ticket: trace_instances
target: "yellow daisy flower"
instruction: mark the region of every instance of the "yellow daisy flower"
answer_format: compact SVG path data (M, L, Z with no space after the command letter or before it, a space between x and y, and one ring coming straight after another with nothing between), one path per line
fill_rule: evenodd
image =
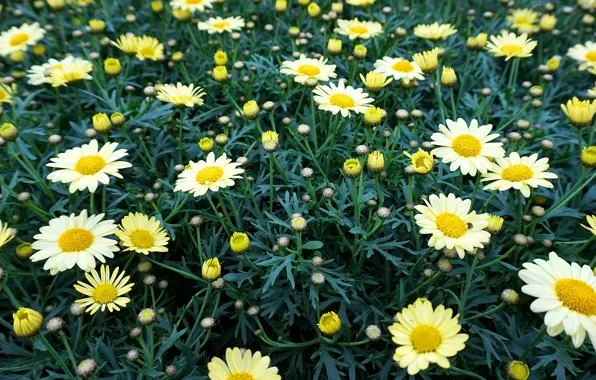
M48 83L55 87L71 85L83 80L92 80L93 78L89 73L93 71L93 64L86 60L79 58L74 58L72 61L64 62L59 66L52 69L49 76L46 79Z
M587 222L589 226L587 226L583 224L581 224L582 227L589 231L594 235L596 235L596 216L594 215L590 215L586 216L586 222Z
M187 85L183 85L179 81L175 86L171 84L166 84L160 87L156 97L160 100L167 103L171 103L178 107L194 107L195 105L202 106L204 103L203 96L206 94L200 86L194 87L194 84Z
M374 65L375 69L374 71L380 74L391 76L396 80L400 80L406 85L415 80L424 80L424 75L421 69L416 62L401 58L393 58L386 56L382 59L376 60Z
M488 214L478 214L474 211L470 212L471 201L458 198L453 194L446 196L442 194L437 195L433 194L425 201L426 205L419 205L415 207L420 214L415 216L416 224L421 228L419 233L432 235L428 243L429 247L434 247L437 251L446 247L451 250L456 250L460 258L464 258L466 252L473 252L478 248L483 248L490 238L490 233L484 230L488 224Z
M76 265L86 272L96 267L96 259L105 264L105 257L114 258L113 252L119 251L116 240L105 238L116 232L117 226L112 219L103 221L104 214L88 216L87 211L83 210L79 215L62 216L51 220L48 226L41 227L39 234L34 235L34 241L31 248L38 251L29 258L34 262L46 260L43 270L49 270L52 275L72 268Z
M118 143L107 143L100 149L99 149L97 140L93 139L89 144L85 144L80 147L73 148L61 153L56 157L50 159L50 163L46 164L46 166L60 169L48 174L47 178L53 182L70 183L69 190L72 193L86 189L91 192L95 192L100 182L105 185L109 184L109 175L122 179L123 178L119 171L121 169L128 168L132 166L129 162L117 160L129 154L125 149L116 150Z
M350 5L365 8L367 8L374 4L376 0L346 0L346 3Z
M178 10L196 12L194 11L204 12L206 8L212 8L213 0L171 0L170 5L174 10Z
M528 38L526 32L519 36L514 33L504 31L500 36L491 36L490 39L485 48L496 57L505 57L506 62L507 61L512 58L524 58L532 56L532 50L537 46L537 42Z
M13 330L18 337L22 338L26 338L31 337L38 334L43 326L43 316L38 312L30 308L20 307L15 314L13 312Z
M465 348L465 343L470 337L466 334L459 333L461 329L457 315L453 318L453 310L440 305L434 310L430 301L424 300L419 300L396 314L397 322L389 327L393 342L398 346L393 357L401 368L407 368L408 374L415 375L421 370L426 370L430 363L435 363L444 368L450 368L448 357L452 357Z
M217 33L221 34L225 32L231 33L236 30L241 30L245 26L245 22L243 18L239 16L223 18L218 16L216 17L210 17L207 21L198 23L198 29L202 31L207 31L209 35Z
M148 36L137 37L137 41L136 48L137 46L136 57L142 61L148 59L155 61L160 60L164 58L164 46L155 38Z
M228 159L225 153L216 159L214 153L210 152L207 157L206 161L195 162L191 161L188 168L178 175L174 191L181 191L193 194L195 197L204 195L208 191L217 192L221 188L232 187L235 183L233 179L241 178L240 174L244 173L244 169L238 168L241 164Z
M129 34L121 35L117 41L111 41L111 44L119 49L123 52L128 55L133 55L137 54L138 48L139 38L132 34L128 33Z
M34 45L43 38L46 32L37 22L30 24L23 24L18 27L14 26L7 30L0 33L0 56L7 56L16 51L26 51L28 46L32 46Z
M458 31L450 24L440 24L436 22L432 24L423 24L417 25L414 29L414 34L420 38L427 39L432 41L436 41L441 39L445 39L450 36L456 33Z
M427 174L432 170L434 162L433 159L433 155L421 149L420 149L415 153L413 155L406 151L403 152L407 157L411 159L411 165L415 172L421 174Z
M596 100L592 101L588 100L581 101L575 96L572 100L570 100L565 104L561 104L561 108L568 118L573 125L579 128L587 126L591 124L595 113L596 113Z
M238 348L226 348L225 363L222 359L215 357L208 363L209 377L210 380L281 380L277 367L270 367L270 358L267 356L263 356L258 351L253 354L250 349L243 352Z
M531 191L530 187L535 188L540 186L548 188L553 188L552 183L547 179L557 179L557 175L546 171L549 167L549 159L545 157L538 160L538 154L521 157L517 152L513 152L507 157L496 157L496 164L492 162L492 167L489 173L482 175L481 182L494 181L483 188L486 189L504 191L512 188L520 191L526 198L530 196Z
M579 63L579 70L584 70L596 67L596 42L588 41L584 44L578 44L568 49L568 51L566 55L573 59Z
M362 89L356 89L350 86L345 86L343 81L339 81L337 85L330 83L329 86L325 85L319 85L313 90L314 100L318 105L318 109L330 112L333 114L341 113L342 117L350 117L352 111L359 114L364 113L374 100L367 95Z
M334 29L334 32L343 35L348 36L351 41L358 38L363 39L369 39L377 36L381 34L383 30L381 23L370 21L360 21L356 18L352 20L345 20L341 19L337 21L337 28Z
M300 84L304 84L309 78L313 78L320 82L327 82L331 78L336 78L337 74L335 73L336 65L326 65L327 59L321 57L318 59L308 58L303 54L301 54L298 60L292 61L284 61L281 66L280 73L294 76L294 81Z
M372 71L371 71L366 74L366 77L360 74L361 79L368 91L375 93L379 92L383 88L389 84L393 81L393 76L389 77L386 75L382 74Z
M524 8L526 9L514 9L507 19L511 24L511 29L517 29L521 33L526 33L531 34L539 31L540 29L539 25L537 24L538 20L539 14L530 9Z
M3 103L11 104L14 102L14 98L16 90L16 83L11 86L0 83L0 104Z
M120 239L121 245L125 247L124 251L133 251L147 255L151 252L168 252L167 246L169 238L161 224L153 217L149 218L146 214L138 213L130 213L122 219L119 226L119 230L115 231L116 236Z
M51 74L54 69L58 69L63 67L63 65L68 64L74 61L75 57L69 55L60 61L55 59L51 58L48 62L41 65L34 65L27 71L27 75L28 79L27 83L32 85L37 86L49 83L49 78Z
M14 236L11 232L10 227L9 229L8 224L4 223L0 220L0 247L4 246L6 244L11 241L14 237Z
M91 270L91 274L85 273L87 279L89 284L79 281L73 287L80 293L88 297L74 301L87 310L84 311L94 314L99 310L104 311L107 307L110 312L119 311L121 307L125 307L131 300L127 297L121 297L132 289L134 283L128 283L130 276L124 277L125 271L119 272L118 266L111 274L109 266L101 265L99 274L95 269Z

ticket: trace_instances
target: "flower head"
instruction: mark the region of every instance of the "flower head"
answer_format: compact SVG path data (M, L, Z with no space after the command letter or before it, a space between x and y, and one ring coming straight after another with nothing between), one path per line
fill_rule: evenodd
M434 73L438 68L438 56L439 48L433 48L435 49L414 54L413 59L423 72L429 74Z
M12 53L18 51L26 51L28 47L34 45L43 38L46 32L37 22L30 24L23 24L18 27L14 26L0 33L0 56L8 56Z
M170 0L170 6L175 10L187 11L191 12L195 12L197 11L202 13L205 12L206 8L212 8L214 4L212 4L214 0Z
M341 329L341 321L338 315L334 312L327 312L322 315L319 321L318 326L322 333L328 336L333 336L337 334Z
M577 97L573 97L573 99L568 101L566 105L561 104L561 108L568 118L573 125L579 128L584 127L592 123L593 118L596 111L596 100L591 101L589 100L580 101Z
M400 80L407 85L415 82L415 80L424 80L424 75L421 69L416 62L401 58L393 58L385 56L384 58L376 61L374 65L375 69L375 72L389 76L393 76L394 80Z
M588 226L581 224L582 227L589 231L594 235L596 235L596 215L589 215L587 216L586 217L586 221L588 224Z
M211 258L203 263L202 268L202 278L208 281L213 281L220 277L221 273L221 266L219 262L218 258Z
M13 233L12 235L10 229L6 223L3 223L0 219L0 247L4 246L6 244L11 241L14 237Z
M17 312L13 313L13 330L19 338L26 338L34 336L38 334L41 329L43 325L43 316L38 312L32 309L24 307L20 307Z
M244 253L249 250L250 246L250 240L247 234L242 232L234 232L230 239L230 247L232 251L236 254Z
M210 34L214 34L216 33L221 34L225 32L230 33L236 30L241 30L245 25L244 19L241 17L232 17L222 18L218 16L216 17L210 17L207 21L198 23L198 30L206 31Z
M411 165L415 172L421 174L428 174L432 170L434 162L433 155L421 149L420 149L413 155L408 152L403 152L407 157L411 159Z
M325 85L318 85L313 91L315 101L318 105L319 109L330 112L335 115L340 113L342 117L350 117L352 111L356 113L364 113L374 100L367 95L362 89L356 89L350 86L345 86L343 81L339 81L337 85L330 83L329 86Z
M258 351L253 354L251 350L242 351L238 348L226 348L225 361L215 356L208 364L209 376L209 380L281 380L277 367L270 367L270 357L264 356Z
M534 33L540 30L539 24L537 25L539 14L531 9L523 8L525 9L514 9L507 19L511 24L511 29L517 29L521 33L527 33L529 34Z
M514 33L504 31L500 36L491 36L490 41L485 48L496 57L505 57L506 62L507 61L512 58L526 58L531 56L534 49L537 45L536 41L529 39L526 33L518 36Z
M595 69L596 65L596 42L588 41L584 44L577 44L572 47L568 49L567 55L581 65L579 65L579 70Z
M363 39L369 39L377 36L381 34L383 30L382 24L372 21L360 21L356 18L352 20L345 20L341 19L337 21L337 26L334 30L334 32L343 35L348 36L351 41L358 38Z
M194 84L184 85L182 83L178 82L175 86L171 84L166 84L160 87L156 97L160 100L167 103L171 103L180 108L185 107L194 107L195 105L202 106L204 102L203 98L205 93L200 86L195 87Z
M93 70L93 64L86 60L79 58L74 58L70 60L63 60L60 65L53 68L46 77L46 83L50 84L54 87L73 85L83 80L92 80L92 76L90 74Z
M130 299L122 296L130 291L135 283L128 283L130 276L126 276L124 271L119 272L119 268L117 266L111 274L110 269L107 265L101 265L99 274L94 268L90 273L85 273L88 284L82 281L78 281L74 286L75 290L87 297L74 301L86 309L85 311L93 314L101 309L102 313L107 308L111 312L120 310L120 306L125 308Z
M441 39L445 39L451 35L456 33L458 31L450 24L440 24L436 22L432 24L423 24L417 25L414 29L414 34L420 38L427 39L433 41L437 41Z
M174 191L182 191L192 193L195 197L204 195L208 191L217 192L221 188L233 187L235 183L233 179L240 178L240 174L244 173L244 169L238 168L241 164L228 159L225 153L216 159L214 153L210 152L205 161L196 162L191 161L186 169L179 174Z
M168 235L158 220L153 217L150 218L146 215L138 212L133 214L132 212L122 219L118 230L114 232L120 240L121 245L124 247L124 251L133 251L147 255L151 252L168 252L167 246L169 239Z
M164 58L164 46L156 38L148 36L137 37L136 48L136 57L143 62L146 58L154 61L160 60Z
M132 34L119 35L121 36L115 41L111 41L111 44L119 49L123 52L128 55L134 55L137 53L139 44L139 38Z
M337 74L335 73L336 65L330 65L326 64L327 60L323 56L318 59L308 58L303 54L301 54L298 60L292 61L283 61L280 69L280 73L294 76L294 81L300 84L304 84L309 78L313 78L320 82L327 82L331 78L336 78Z
M360 76L361 79L368 91L375 93L379 92L383 88L389 84L393 81L392 74L389 78L387 75L378 73L374 71L371 71L366 74L365 78L361 73Z

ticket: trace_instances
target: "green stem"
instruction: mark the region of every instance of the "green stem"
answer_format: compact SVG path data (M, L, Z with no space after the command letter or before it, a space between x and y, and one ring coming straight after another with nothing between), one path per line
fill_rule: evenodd
M538 341L543 337L546 332L546 325L542 325L535 338L530 343L526 348L520 357L519 360L523 361L525 358L531 351L535 346Z
M58 364L62 369L69 379L73 380L75 379L74 377L62 359L55 350L49 342L48 342L43 334L39 334L38 336L39 338L42 343L54 358Z

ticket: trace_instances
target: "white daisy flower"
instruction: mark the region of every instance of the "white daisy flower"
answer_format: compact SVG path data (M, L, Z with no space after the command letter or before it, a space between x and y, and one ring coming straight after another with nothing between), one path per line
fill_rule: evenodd
M375 37L381 34L383 30L382 26L379 22L367 21L360 21L356 18L352 20L345 20L341 19L337 21L337 26L334 30L334 32L343 35L348 36L351 41L358 38L363 39L367 39Z
M374 71L380 74L391 76L396 80L400 80L406 85L414 80L424 80L424 75L422 70L416 62L401 58L394 58L386 56L384 58L376 61L374 65L375 69Z
M18 27L14 26L0 34L0 56L7 56L16 51L25 51L28 46L34 45L43 38L46 32L40 25L36 22L32 24L23 24Z
M337 87L333 82L328 85L319 85L312 91L315 95L314 100L318 105L318 109L327 111L335 114L340 113L344 117L350 117L353 110L356 113L364 113L374 100L373 98L369 98L367 93L360 89L356 89L350 86L345 86L343 81L339 81Z
M588 41L584 44L577 44L572 47L568 49L568 51L566 55L575 60L579 63L579 70L584 70L596 67L596 42Z
M206 161L190 162L186 169L179 174L174 191L181 191L193 194L195 197L204 195L209 190L216 192L221 188L232 187L235 183L233 179L237 178L241 178L240 174L244 173L244 169L237 167L242 164L237 162L232 163L232 160L227 158L225 153L216 159L214 153L212 152L208 154Z
M50 58L48 62L41 65L35 65L30 68L27 72L28 79L27 83L32 85L37 86L49 83L48 79L54 69L59 69L63 67L63 65L73 62L76 59L72 56L68 56L61 60Z
M284 61L281 66L280 73L294 76L294 81L300 84L304 84L309 78L313 78L320 82L327 82L331 78L336 78L337 74L335 73L336 65L326 65L327 59L321 57L318 59L308 58L303 54L301 54L299 59L292 61Z
M213 8L213 0L172 0L169 5L174 9L179 9L179 10L195 12L196 11L200 12L204 12L208 8Z
M241 30L245 25L244 19L240 16L223 18L218 16L216 17L210 17L207 21L198 23L198 29L203 31L207 31L209 34L222 33L226 32L231 33L236 30Z

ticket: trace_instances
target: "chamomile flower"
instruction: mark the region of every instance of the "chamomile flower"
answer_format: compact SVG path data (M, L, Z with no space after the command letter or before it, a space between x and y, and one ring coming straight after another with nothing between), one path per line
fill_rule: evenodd
M400 80L407 85L412 81L424 79L424 75L421 69L416 62L401 58L394 58L386 56L384 58L376 61L374 65L375 69L375 72L389 76L393 76L394 80Z
M87 188L91 192L95 192L100 182L105 185L109 184L109 175L122 179L123 178L119 171L121 169L128 168L132 166L129 162L117 160L129 154L125 149L116 150L118 143L106 143L100 150L97 140L93 139L89 144L85 144L80 147L76 147L59 154L56 158L51 158L49 163L46 166L60 169L49 174L47 178L53 182L70 183L69 190L73 194L76 190L81 191Z
M415 375L421 370L426 370L430 363L435 363L444 368L450 368L448 357L452 357L465 348L465 343L470 336L460 333L461 329L458 319L458 315L453 316L453 310L440 305L434 309L432 303L426 300L418 300L413 304L411 304L396 315L397 322L389 327L389 332L393 335L392 340L398 347L395 351L393 358L401 368L407 368L408 374Z
M507 61L512 58L523 58L530 57L534 49L537 45L536 41L529 39L527 34L525 33L519 36L514 33L504 31L500 36L491 36L490 39L485 48L496 57L505 57L506 62Z
M136 57L143 62L146 58L154 61L160 60L164 58L164 46L155 38L148 36L137 37L136 50Z
M374 100L367 95L362 89L356 89L350 86L345 86L343 81L339 81L337 85L330 83L329 86L325 85L319 85L312 91L315 95L314 99L317 104L319 109L330 112L333 114L341 113L342 117L350 117L352 111L356 113L364 113Z
M28 79L27 83L32 85L37 86L49 83L48 79L54 69L62 68L64 64L69 64L76 59L72 56L68 56L61 60L58 60L51 58L48 62L41 65L34 65L27 71L27 75Z
M48 83L55 87L72 85L83 80L92 80L93 78L90 74L93 70L93 64L86 60L79 58L74 58L73 60L65 62L51 70L48 77L46 79Z
M531 34L539 31L540 29L539 25L537 24L539 15L538 13L530 9L524 8L526 9L514 9L507 19L511 24L511 28L517 30L521 33L526 33Z
M526 198L530 196L531 188L537 188L540 186L548 188L553 188L553 184L547 180L559 178L556 174L546 171L549 167L549 159L546 157L539 159L537 154L521 157L517 152L513 152L507 157L496 157L496 164L493 162L489 172L483 175L481 181L485 182L489 181L493 182L483 187L486 189L504 191L512 188L521 192Z
M270 367L270 358L267 356L263 356L258 351L253 354L250 349L243 352L238 348L226 348L225 361L215 356L208 364L209 378L211 380L281 380L277 367Z
M209 34L222 33L226 32L231 33L236 30L241 30L245 26L245 22L243 18L238 16L234 17L230 17L224 18L218 16L216 17L210 17L207 21L198 23L198 29L203 31L207 31Z
M420 234L431 234L428 245L438 250L445 248L456 250L460 258L464 258L465 252L473 252L478 248L483 248L490 238L490 233L484 230L488 224L488 214L478 214L474 211L470 212L471 201L458 198L453 194L446 196L442 194L438 196L434 194L424 201L426 205L419 205L414 208L421 213L415 216L417 225L421 227Z
M92 315L101 309L102 313L106 308L111 312L120 310L120 307L125 307L131 300L127 297L122 296L129 292L135 283L128 283L130 276L125 276L124 270L120 272L117 266L111 274L109 266L101 265L99 274L94 268L90 273L85 273L85 276L89 283L88 284L82 281L78 281L74 286L75 290L88 297L74 301Z
M596 348L596 276L589 265L580 265L574 262L570 264L561 258L554 252L550 252L548 260L537 259L532 263L523 263L524 268L519 273L519 277L527 284L522 287L522 292L536 298L529 307L535 313L545 313L544 322L547 327L547 333L551 336L559 335L563 331L572 338L574 347L579 348L583 343L587 333L592 343Z
M573 59L579 63L579 70L584 70L596 67L596 42L588 41L584 44L579 44L575 45L569 49L566 55Z
M348 36L351 41L358 38L363 39L369 39L377 36L381 34L383 30L382 24L372 21L360 21L356 18L352 20L345 20L341 19L337 21L337 26L334 30L335 33L342 35Z
M436 41L441 39L445 39L450 36L456 33L458 31L450 24L440 24L436 22L432 24L423 24L417 25L414 29L414 34L420 38L427 39L432 41Z
M147 255L151 252L168 252L167 246L169 238L161 224L153 217L149 218L146 214L138 213L130 213L122 219L118 229L115 233L120 240L125 251L133 251Z
M14 237L13 233L12 235L10 229L6 223L3 224L1 220L0 221L0 247L4 246L6 244L11 241Z
M46 32L37 22L30 24L23 24L18 27L14 26L7 30L0 33L0 56L7 56L16 51L26 51L28 47L34 45L43 38Z
M40 232L34 236L35 242L31 245L36 252L29 258L34 262L46 260L43 269L49 270L52 275L72 268L76 265L84 271L89 271L96 267L96 259L103 263L109 258L114 258L114 252L120 251L115 240L106 237L116 232L117 226L113 220L103 220L104 214L88 216L87 211L83 210L79 215L62 216L51 220L48 226L41 227Z
M206 94L200 86L195 87L194 84L187 85L183 85L179 81L175 86L171 84L166 84L160 87L156 97L160 100L167 103L171 103L178 107L194 107L195 105L202 106L204 103L203 96Z
M179 10L195 12L196 11L200 12L204 12L206 8L212 8L213 0L172 0L169 5L175 10Z
M221 188L232 187L235 183L233 179L241 178L240 174L244 173L244 169L238 167L242 164L228 159L225 153L216 159L214 153L212 152L208 154L206 161L195 162L191 161L188 168L178 175L174 191L181 191L193 194L195 197L204 195L208 191L217 192Z
M303 84L310 78L314 78L319 82L327 82L331 78L336 78L337 74L335 73L336 65L326 65L327 59L321 57L318 59L308 58L303 54L301 54L298 60L292 61L284 61L281 66L280 73L294 76L294 80L296 83Z
M477 120L471 120L469 127L463 119L460 118L456 121L446 120L446 125L439 125L440 132L434 133L431 137L433 145L440 146L432 150L432 154L441 159L444 163L448 163L452 172L460 169L462 174L475 176L477 172L486 173L492 166L490 159L504 156L505 152L500 142L491 142L500 136L497 134L490 134L493 125L485 125L479 126Z

